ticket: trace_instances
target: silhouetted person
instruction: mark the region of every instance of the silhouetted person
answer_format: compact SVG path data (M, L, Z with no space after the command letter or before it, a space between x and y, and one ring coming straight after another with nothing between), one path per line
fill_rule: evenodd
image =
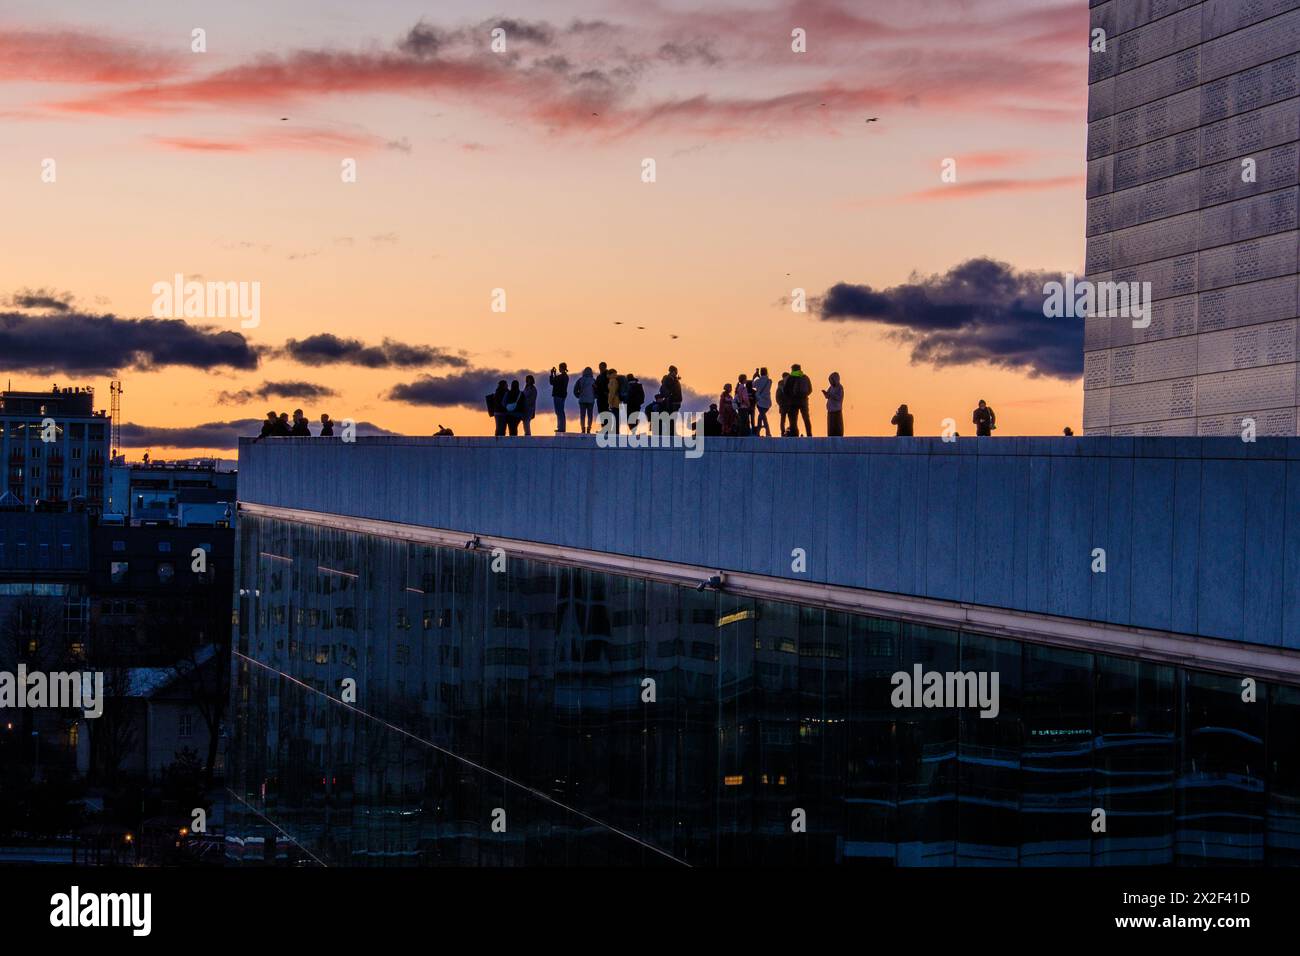
M737 415L737 434L746 436L751 432L752 417L752 400L747 376L743 373L739 373L734 392L734 398Z
M504 398L505 425L511 436L517 436L519 424L524 417L525 401L518 380L513 380Z
M333 437L333 427L334 423L327 413L322 413L320 420L321 422L321 429L318 437Z
M523 391L524 401L524 414L522 419L525 436L531 436L531 423L536 414L537 392L534 376L530 374L526 376L526 383Z
M312 437L309 428L308 423L301 408L294 410L291 431L292 437Z
M976 437L989 437L996 426L996 417L994 412L982 398L973 413L972 420L976 427Z
M844 433L843 404L844 389L840 382L839 372L832 372L829 377L829 387L821 391L826 400L827 418L827 436L832 437L842 437Z
M909 412L907 404L901 404L898 409L895 415L891 420L891 424L897 425L896 437L913 437L913 415Z
M668 370L661 380L660 391L663 396L663 406L662 411L669 413L678 413L683 405L683 390L677 367L671 364ZM668 426L668 434L675 434L676 423L674 419L669 419Z
M1070 426L1066 426L1063 431L1063 437L1074 437L1074 432Z
M506 432L507 415L505 409L505 402L508 391L506 380L500 380L496 389L492 395L488 397L489 414L493 416L495 421L495 437L502 437Z
M633 417L639 415L645 403L645 394L643 384L630 372L626 381L626 405L630 431L636 432L638 421Z
M736 413L731 383L727 383L723 387L718 404L719 422L722 435L727 436L734 435L736 427Z
M288 419L288 413L281 412L277 420L274 435L277 437L289 437L292 433L292 429Z
M675 365L670 365L668 371L662 378L660 391L662 392L666 406L665 411L672 412L679 411L683 402L683 392L677 368Z
M278 414L274 411L268 411L266 419L262 423L258 439L270 437L276 434L279 419Z
M454 437L454 431L448 427L439 425L437 430L434 434L434 437Z
M719 437L722 433L719 416L718 404L710 404L709 409L703 416L703 435L707 437Z
M623 380L622 376L618 375L616 369L611 368L607 370L606 387L606 410L612 413L617 423L619 407L621 403L621 389Z
M755 427L756 434L760 432L771 438L770 424L768 420L768 412L772 405L772 382L765 366L756 371L753 381L755 392L755 407L757 415Z
M579 404L581 431L585 434L591 431L594 415L593 408L597 394L596 379L590 366L584 368L582 376L575 382L573 393Z
M780 380L776 386L776 402L778 407L780 419L780 437L789 437L789 427L787 421L789 415L790 405L787 391L789 383L789 372L783 372Z
M609 371L605 362L599 362L599 370L595 382L596 414L609 410Z
M569 379L566 363L560 362L558 374L555 366L550 370L549 380L557 423L555 431L559 433L565 433L567 428L565 405L567 400Z
M791 366L790 378L786 389L788 401L790 405L791 433L792 437L798 437L798 418L802 416L805 432L810 438L812 434L809 407L809 400L812 390L811 380L803 372L800 365L796 363Z

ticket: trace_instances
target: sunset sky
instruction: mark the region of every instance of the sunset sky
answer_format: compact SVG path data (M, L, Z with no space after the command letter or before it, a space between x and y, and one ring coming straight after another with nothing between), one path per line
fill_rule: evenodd
M775 0L765 3L640 0L243 1L5 0L0 16L0 372L15 389L91 384L107 408L109 380L122 378L127 453L233 455L233 437L270 408L356 419L393 432L427 435L441 422L462 434L491 433L482 400L500 373L544 372L563 359L575 371L602 360L651 381L676 363L689 390L714 395L739 372L800 362L820 388L831 370L842 374L849 434L888 434L894 407L909 402L920 434L937 434L946 416L966 430L977 398L997 409L1001 435L1080 432L1082 337L1077 321L1041 319L1042 274L1083 271L1088 12L1085 0ZM161 322L151 316L154 282L188 279L261 283L261 325L243 330L237 317ZM812 300L802 315L788 304L797 287ZM806 30L807 53L791 51L794 29ZM207 52L191 52L193 29L205 30ZM505 30L506 53L489 49L496 26ZM957 182L939 178L946 158L956 159ZM496 288L506 290L507 312L490 311ZM642 182L643 159L655 159L657 181ZM342 162L356 159L357 182L343 182ZM824 414L814 401L814 429L824 435Z

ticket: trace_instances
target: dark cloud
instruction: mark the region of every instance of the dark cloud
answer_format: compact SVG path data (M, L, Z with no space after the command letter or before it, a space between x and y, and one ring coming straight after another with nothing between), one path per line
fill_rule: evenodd
M459 368L468 366L469 362L465 356L432 346L411 345L385 338L380 346L368 346L356 339L344 338L328 333L321 333L301 340L289 339L283 349L283 356L306 365L317 366L340 364L357 365L369 368L412 368L424 366L439 365Z
M461 372L443 376L423 375L414 382L399 384L391 388L386 395L386 399L416 405L442 407L461 406L486 411L485 396L495 391L499 381L503 379L508 383L518 379L522 388L527 374L533 374L539 383L547 380L541 373L524 371L505 371L494 369L468 368Z
M269 381L256 388L246 388L235 392L223 391L218 396L218 404L244 404L250 401L272 398L282 398L314 400L338 396L337 392L330 387L302 381L287 381L275 382Z
M56 371L108 375L123 369L146 371L171 366L185 366L205 369L223 367L247 370L258 368L260 351L239 333L204 325L191 325L180 319L124 318L109 314L97 315L68 311L53 315L35 316L12 312L0 312L0 369L42 374Z
M542 411L550 410L548 370L537 372L475 368L459 373L442 376L423 375L413 382L395 385L384 397L389 400L434 407L465 407L486 412L485 397L494 391L502 379L509 383L518 380L522 388L529 373L535 376L539 392L538 409ZM683 411L703 411L718 398L697 391L683 384ZM647 402L651 401L659 388L661 374L650 376L638 375L646 394ZM573 405L572 388L584 367L570 365L569 404Z
M1008 265L984 257L960 263L945 274L914 278L906 283L877 291L870 286L838 283L814 304L823 320L876 322L888 326L895 338L911 346L911 361L940 367L984 363L1041 376L1072 380L1081 376L1083 368L1083 324L1081 319L1049 318L1044 315L1044 283L1064 280L1059 273L1021 272Z
M73 297L67 293L61 293L46 289L24 289L14 293L10 300L10 305L14 308L28 310L42 310L62 312L69 312L72 308Z
M417 23L397 45L400 51L416 58L424 59L433 57L450 42L451 36L447 31L431 26L422 20Z
M554 30L548 23L541 21L529 21L517 19L503 19L495 21L486 21L483 25L487 30L490 37L490 30L498 27L505 30L507 45L512 41L519 40L542 46L548 46L554 41Z
M555 38L555 28L544 22L507 18L484 21L474 28L443 29L429 24L422 19L396 43L398 51L417 59L430 60L455 49L459 53L476 47L485 52L490 50L491 30L498 28L505 30L507 47L513 42L524 42L539 46L550 46Z
M722 62L721 56L715 51L711 40L697 38L682 42L666 42L659 47L657 53L658 59L678 65L697 63L708 66L716 66Z
M189 426L173 427L151 426L128 423L122 424L122 441L125 446L139 448L220 449L236 449L239 437L253 437L260 433L261 419L248 418L230 421L210 422ZM357 437L398 434L368 422L357 422ZM341 419L336 418L336 435L341 434Z

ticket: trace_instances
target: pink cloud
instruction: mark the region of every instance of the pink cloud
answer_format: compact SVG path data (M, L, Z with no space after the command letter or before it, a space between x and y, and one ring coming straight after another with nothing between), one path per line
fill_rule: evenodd
M992 179L946 184L898 197L901 202L925 202L974 197L993 194L1042 191L1061 188L1082 186L1085 182L1085 176L1073 175L1035 179Z
M0 82L44 82L114 84L159 82L176 76L181 72L181 57L176 54L144 49L136 45L86 32L67 30L25 30L0 28Z

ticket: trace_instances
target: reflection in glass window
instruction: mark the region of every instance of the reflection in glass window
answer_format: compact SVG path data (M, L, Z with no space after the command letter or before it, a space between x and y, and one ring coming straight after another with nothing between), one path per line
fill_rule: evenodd
M1300 863L1300 691L1259 682L1255 704L1244 703L1240 678L921 625L512 558L503 572L492 572L488 555L249 516L241 526L239 647L267 667L235 663L237 715L229 748L229 781L252 811L232 802L227 831L239 841L275 833L293 859L344 865L605 865L679 861L697 865L1114 865ZM895 676L923 672L997 675L997 716L942 701L936 706L894 705ZM357 681L358 710L336 703L345 677ZM493 832L489 820L498 807L508 814L508 832ZM1107 813L1104 833L1092 828L1098 808Z

